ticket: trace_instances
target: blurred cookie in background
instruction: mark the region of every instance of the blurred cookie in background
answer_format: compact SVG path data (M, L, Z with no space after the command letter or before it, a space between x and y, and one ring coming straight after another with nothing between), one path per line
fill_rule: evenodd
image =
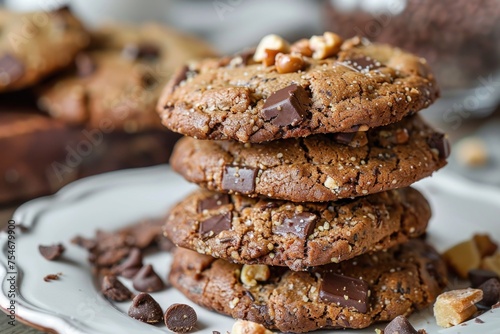
M16 13L0 8L0 92L17 90L31 86L53 73L65 68L72 63L76 54L87 46L90 40L88 33L80 22L70 11L67 6L53 11L41 11L26 13Z
M162 88L176 69L191 59L213 56L215 53L211 47L199 39L183 34L162 25L150 23L140 26L109 25L92 33L92 43L89 49L78 54L75 60L73 69L62 75L54 78L38 90L39 97L38 104L40 108L46 111L53 117L72 125L87 124L92 128L100 128L109 126L103 123L108 123L116 130L122 130L128 133L134 133L149 129L162 129L160 120L154 109Z

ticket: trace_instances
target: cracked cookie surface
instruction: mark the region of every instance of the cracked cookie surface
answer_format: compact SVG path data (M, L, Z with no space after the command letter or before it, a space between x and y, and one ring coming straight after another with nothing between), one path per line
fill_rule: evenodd
M379 251L407 241L424 233L431 215L429 204L417 190L410 188L404 188L363 197L335 202L315 203L298 203L260 198L249 198L244 196L220 194L200 189L175 206L170 212L164 227L164 235L173 241L176 245L216 257L239 263L286 266L295 270L304 270L308 267L346 260L367 252Z
M351 260L314 269L309 272L295 272L277 267L269 267L270 274L267 280L258 282L254 287L245 286L240 280L242 266L184 249L177 248L169 276L171 284L194 302L211 310L237 318L260 323L271 329L277 329L283 332L301 333L323 328L364 328L376 322L389 321L399 315L408 315L415 311L429 306L446 285L446 268L438 253L424 242L418 239L387 251L375 253L370 255L366 254ZM331 275L360 283L359 291L347 289L345 296L359 295L360 291L364 290L363 310L359 305L347 307L349 299L342 296L338 303L325 298L325 281L331 280Z
M232 139L242 142L262 142L285 138L297 138L319 133L348 132L356 131L357 127L370 128L385 125L395 122L428 106L437 98L439 93L432 73L423 59L387 45L371 44L363 39L346 40L335 55L323 59L301 56L304 63L297 72L279 73L276 65L265 66L261 63L254 63L248 55L205 60L191 65L178 73L166 86L158 105L163 124L174 131L200 139ZM295 84L302 89L302 104L297 117L278 120L267 111L266 103L276 92Z
M181 139L175 147L170 162L174 170L188 180L208 189L223 192L244 194L253 197L258 195L298 202L330 201L364 195L407 186L444 166L449 152L449 145L446 138L426 124L419 116L412 116L394 124L354 134L316 135L304 138L282 140L260 144L244 144L232 141L202 141L187 137Z
M164 129L155 109L157 101L163 87L177 67L182 65L186 60L215 55L213 50L205 43L191 36L183 34L163 25L150 23L138 27L122 25L109 25L92 32L92 47L77 57L73 70L58 77L38 91L40 107L48 112L52 117L61 119L70 124L87 124L95 128L112 128L132 133L150 129Z
M16 13L0 8L0 92L18 90L33 85L49 75L70 65L77 53L88 45L90 38L83 26L67 7L58 10L47 12L42 11L26 13Z

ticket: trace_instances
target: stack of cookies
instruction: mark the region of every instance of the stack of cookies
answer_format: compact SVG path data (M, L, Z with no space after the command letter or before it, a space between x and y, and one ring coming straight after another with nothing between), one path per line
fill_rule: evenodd
M306 332L321 328L364 328L375 322L387 321L430 305L446 284L446 268L440 257L423 239L431 213L429 205L421 193L407 186L444 166L449 152L448 141L415 114L438 97L438 90L432 74L424 60L390 46L373 44L358 38L343 41L337 34L327 33L291 44L276 35L265 36L256 49L231 57L205 60L180 69L166 87L158 105L163 124L170 129L188 136L178 141L171 159L171 166L186 179L203 187L172 208L164 228L164 234L180 247L175 253L170 275L171 283L193 301L210 309L285 332Z

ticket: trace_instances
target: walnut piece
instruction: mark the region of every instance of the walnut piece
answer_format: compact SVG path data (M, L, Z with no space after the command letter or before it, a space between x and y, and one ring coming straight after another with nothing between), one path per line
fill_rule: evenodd
M243 265L241 272L240 278L243 284L249 287L253 287L257 285L257 281L265 281L269 279L270 275L270 268L266 265Z
M266 50L276 50L277 52L288 53L290 48L288 42L281 37L277 35L271 34L263 37L256 49L255 53L253 57L254 61L258 62L262 62L269 57L269 51L266 52Z
M255 323L250 321L241 320L237 320L234 324L231 331L231 334L272 334L274 333L270 331L260 324Z
M312 57L315 59L325 59L333 56L337 54L340 50L340 48L343 42L342 38L338 35L331 32L326 32L321 36L312 36L309 41L310 47L313 51Z
M301 55L289 54L278 53L275 58L276 66L278 73L291 73L296 72L304 68L305 63Z

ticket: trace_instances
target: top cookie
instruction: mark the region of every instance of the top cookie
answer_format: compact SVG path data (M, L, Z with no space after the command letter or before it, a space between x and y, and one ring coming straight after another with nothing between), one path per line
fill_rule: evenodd
M174 131L200 139L233 140L256 143L285 138L305 137L312 134L340 132L351 132L389 124L430 105L439 95L434 77L424 59L386 45L372 44L363 39L355 38L343 42L336 34L326 32L323 36L314 36L309 40L301 40L289 46L287 42L275 35L266 36L254 52L250 52L230 58L204 60L181 69L165 88L158 105L163 124Z
M50 12L16 13L7 11L0 8L0 92L21 89L36 83L48 75L69 65L77 53L88 45L89 37L83 26L66 7Z
M155 108L163 87L175 69L187 60L215 55L213 50L208 45L196 38L182 34L170 28L157 24L148 24L140 27L113 25L102 28L92 33L92 47L87 52L78 55L75 62L75 69L49 83L39 91L39 106L55 117L71 124L87 123L95 128L110 126L131 133L153 128L163 128Z

